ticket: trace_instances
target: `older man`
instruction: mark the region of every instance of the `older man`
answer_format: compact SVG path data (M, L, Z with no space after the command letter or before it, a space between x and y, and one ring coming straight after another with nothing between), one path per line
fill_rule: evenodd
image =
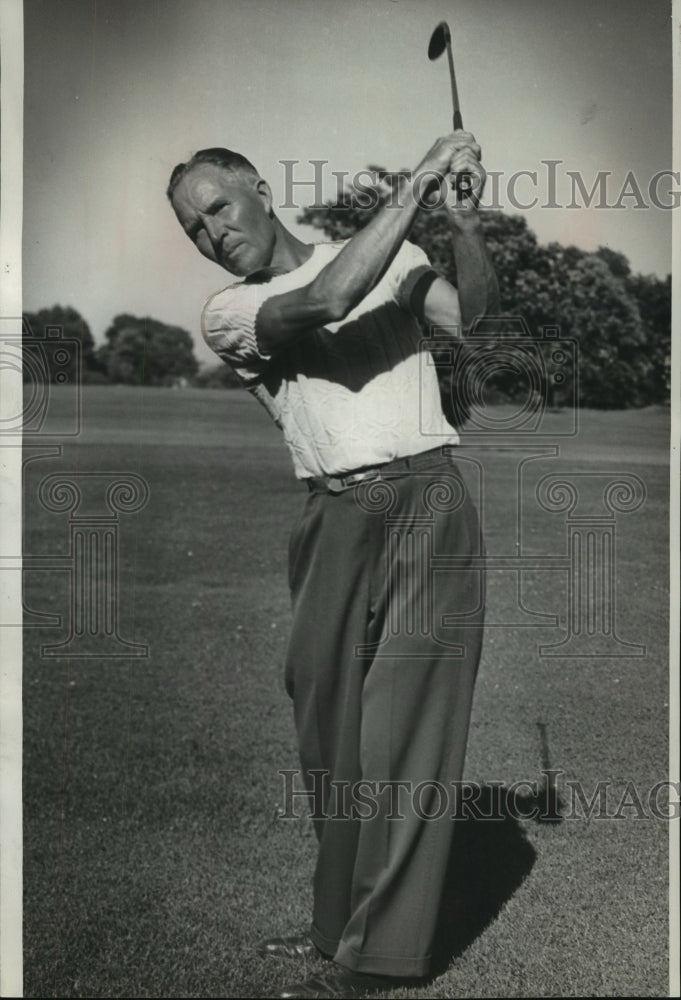
M233 369L282 430L298 477L308 486L307 500L290 538L289 567L293 620L285 671L286 689L292 697L303 775L315 801L315 828L319 841L310 932L263 942L260 954L292 958L321 953L333 960L324 973L281 990L281 997L346 997L389 988L407 979L426 976L452 833L452 818L433 809L432 794L461 779L474 684L482 641L484 590L479 522L453 458L459 437L444 417L434 365L424 364L422 323L456 333L497 306L497 284L484 243L477 207L485 178L474 136L461 130L436 141L413 173L350 241L309 246L292 235L275 215L270 187L245 157L224 149L203 150L173 171L167 193L181 226L202 254L239 279L212 297L204 309L202 324L205 340ZM458 289L434 272L424 252L406 240L415 216L445 189L446 205L457 268ZM473 178L467 198L455 196L452 175ZM430 572L428 554L448 557L449 572Z

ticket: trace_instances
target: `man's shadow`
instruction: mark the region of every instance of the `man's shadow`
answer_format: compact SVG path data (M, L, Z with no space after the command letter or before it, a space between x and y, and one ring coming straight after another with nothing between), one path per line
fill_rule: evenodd
M475 808L460 810L455 827L432 954L431 973L433 978L442 974L491 924L531 871L536 857L536 851L527 838L524 827L530 822L561 823L560 805L552 789L542 788L537 796L515 796L511 806L503 788L492 786L465 786L474 791Z

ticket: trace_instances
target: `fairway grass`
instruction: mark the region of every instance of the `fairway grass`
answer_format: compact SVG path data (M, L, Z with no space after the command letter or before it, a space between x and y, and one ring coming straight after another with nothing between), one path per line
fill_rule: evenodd
M281 672L290 618L286 571L288 533L304 499L279 433L253 399L240 392L89 387L82 397L82 432L60 440L61 454L34 458L25 469L25 553L64 556L69 550L69 515L44 509L38 486L50 473L133 473L149 484L150 500L140 512L120 515L120 636L149 646L147 658L41 657L41 646L64 640L67 628L26 628L24 661L25 996L32 997L275 997L280 986L320 967L313 961L294 966L256 957L252 946L262 936L298 931L309 921L315 840L308 820L282 821L283 784L279 769L297 767L295 732ZM528 569L520 593L510 571L490 572L486 634L467 755L466 780L486 786L481 802L490 802L494 787L541 780L545 768L558 770L558 822L523 819L505 812L495 821L472 819L457 828L437 945L436 978L424 987L393 991L395 997L661 996L668 993L667 865L669 823L649 814L646 795L668 773L668 410L652 408L641 411L583 412L575 437L550 439L551 413L543 451L517 471L524 452L468 439L461 462L473 477L481 473L488 553L511 553L521 523L523 552L566 557L566 514L539 509L534 486L546 474L582 475L591 516L601 501L603 480L625 474L638 476L646 495L638 510L616 514L616 625L620 640L643 647L644 656L574 658L540 655L538 649L565 636L567 573ZM26 606L69 619L69 574L53 569L26 573ZM605 781L611 817L628 788L637 788L648 815L625 803L618 818L570 817L571 781L590 796ZM66 390L54 398L54 421L76 403ZM48 425L36 444L53 444Z

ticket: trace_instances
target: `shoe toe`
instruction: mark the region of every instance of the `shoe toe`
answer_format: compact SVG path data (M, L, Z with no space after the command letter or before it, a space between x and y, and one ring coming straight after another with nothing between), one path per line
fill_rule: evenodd
M257 953L263 957L291 959L300 959L314 956L316 952L315 946L309 936L304 934L294 936L270 938L260 942L256 947Z
M279 997L288 1000L295 998L347 998L359 997L376 992L388 991L401 984L399 979L353 972L346 969L336 969L331 972L313 977L303 982L288 986L279 993Z
M293 998L318 998L330 996L324 977L312 977L306 981L288 986L283 989L279 995L284 1000L293 1000Z

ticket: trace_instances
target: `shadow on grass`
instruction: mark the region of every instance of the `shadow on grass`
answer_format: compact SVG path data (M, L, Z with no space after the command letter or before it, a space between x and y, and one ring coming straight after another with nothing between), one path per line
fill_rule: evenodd
M435 937L431 970L432 978L440 976L484 931L494 920L528 875L534 864L536 853L525 834L523 821L517 815L532 815L532 806L539 803L539 799L515 799L517 810L509 809L503 790L496 786L477 787L476 811L455 821L455 830ZM544 808L536 821L561 822L554 803L550 803L550 808Z

